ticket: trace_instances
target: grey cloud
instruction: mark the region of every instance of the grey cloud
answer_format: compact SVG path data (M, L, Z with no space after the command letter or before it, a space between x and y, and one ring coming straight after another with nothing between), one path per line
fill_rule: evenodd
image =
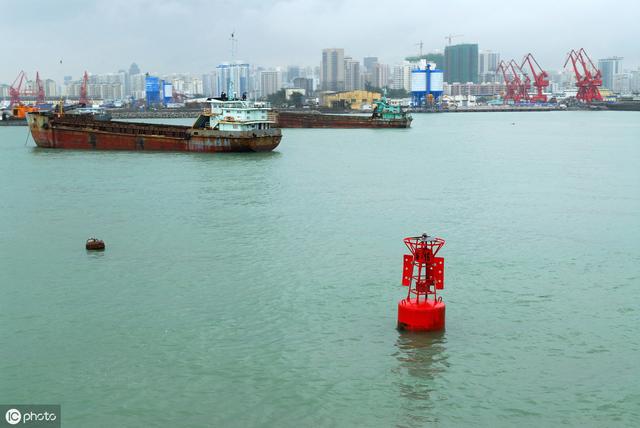
M422 40L426 51L444 48L446 34L465 34L459 41L480 43L480 48L501 52L502 56L520 58L530 50L546 69L561 69L567 50L584 46L594 59L612 55L624 56L624 68L636 68L640 63L640 50L637 46L638 28L634 21L640 14L640 2L629 0L603 2L543 0L514 4L502 1L419 1L255 0L239 1L175 0L131 0L89 1L67 0L34 2L6 1L2 3L3 58L0 69L0 82L10 83L22 68L31 76L38 70L45 76L58 79L67 74L77 77L86 69L97 74L125 68L134 60L146 71L163 73L176 72L206 72L230 57L229 34L235 30L239 41L238 56L251 63L271 66L292 64L317 65L320 61L320 50L325 47L344 47L347 54L357 58L374 55L389 63L400 61L404 56L418 52L416 44Z

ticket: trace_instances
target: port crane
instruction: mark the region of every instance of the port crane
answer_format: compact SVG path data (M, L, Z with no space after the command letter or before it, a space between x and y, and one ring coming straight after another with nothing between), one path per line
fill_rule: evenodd
M576 80L576 85L578 88L576 99L583 102L588 103L595 101L602 101L602 97L598 88L602 85L602 77L601 72L594 64L584 49L585 48L581 48L577 51L572 49L569 53L565 62L564 67L571 61Z
M528 102L530 99L529 94L529 90L531 86L531 81L528 75L524 73L521 67L512 59L509 63L511 69L514 77L514 88L517 95L514 101L518 103L523 100Z
M544 89L549 85L548 74L545 70L542 69L531 53L528 53L525 57L520 67L522 69L524 69L526 63L528 65L530 70L533 77L533 85L536 89L536 94L530 99L535 102L547 102L547 95L543 94Z
M530 86L530 78L524 74L516 62L513 59L508 62L500 61L496 73L501 73L503 77L506 89L506 93L503 97L505 102L512 101L517 104L522 100L529 100L528 90Z
M10 99L10 106L18 105L22 104L21 103L20 93L22 88L22 85L27 79L26 73L24 71L20 71L20 72L12 84L9 89Z
M88 75L86 70L84 73L82 84L80 90L79 104L86 105L84 106L88 105L88 93L87 89L88 83Z
M509 66L502 60L501 60L496 70L496 74L502 74L506 90L506 92L503 97L505 103L511 100L515 100L515 96L516 96L512 82L512 78L510 77Z

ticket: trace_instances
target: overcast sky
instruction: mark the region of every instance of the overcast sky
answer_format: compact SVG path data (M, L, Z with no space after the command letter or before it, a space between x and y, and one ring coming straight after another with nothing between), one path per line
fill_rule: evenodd
M453 42L478 43L480 48L500 52L502 58L521 58L530 50L545 69L560 70L570 49L584 47L593 59L616 55L624 57L623 69L637 68L640 64L640 0L581 1L567 0L506 1L416 0L347 0L106 0L102 1L80 0L0 0L0 26L3 40L0 67L0 82L11 83L22 68L32 79L38 69L42 76L59 80L64 74L78 78L85 69L92 73L104 73L127 69L134 60L143 71L162 73L181 72L203 73L214 69L217 64L231 59L230 34L235 31L238 41L238 58L253 64L268 66L319 65L321 58L321 48L342 47L347 55L360 59L365 56L378 56L382 62L393 64L418 51L417 43L423 40L425 52L444 48L446 34L463 34Z

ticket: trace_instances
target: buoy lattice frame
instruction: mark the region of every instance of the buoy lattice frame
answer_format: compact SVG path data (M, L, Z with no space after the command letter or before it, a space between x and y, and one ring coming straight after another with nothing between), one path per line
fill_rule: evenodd
M434 301L438 301L437 290L444 289L444 258L436 256L439 251L445 244L445 240L441 238L433 237L424 234L421 236L404 238L404 243L412 254L404 255L402 286L408 286L407 300L414 296L418 304L421 298L425 301L432 295Z

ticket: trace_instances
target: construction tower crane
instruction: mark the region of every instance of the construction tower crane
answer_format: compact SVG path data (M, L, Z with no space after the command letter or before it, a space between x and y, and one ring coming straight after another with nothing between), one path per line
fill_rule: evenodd
M37 72L36 75L36 103L39 104L43 104L45 101L45 92L43 84L39 76L39 72Z
M86 70L84 73L82 84L80 91L79 104L86 105L84 106L88 105L88 93L87 89L88 83L88 75Z
M525 57L520 67L522 70L527 63L531 71L533 78L533 85L536 89L537 93L530 99L535 102L547 102L547 96L543 92L545 87L549 86L548 73L542 69L530 52Z
M448 40L448 45L450 46L453 38L463 37L463 35L462 34L458 34L454 35L450 34L447 36L445 36L445 40Z
M27 79L26 75L24 71L20 71L20 72L9 89L10 99L10 106L19 105L21 104L20 94L22 87L22 85Z
M602 101L602 97L598 88L602 85L602 77L601 72L594 64L589 57L583 47L579 51L571 50L564 65L565 69L569 61L571 60L576 79L576 85L578 88L576 99L583 102L588 103L595 101Z

